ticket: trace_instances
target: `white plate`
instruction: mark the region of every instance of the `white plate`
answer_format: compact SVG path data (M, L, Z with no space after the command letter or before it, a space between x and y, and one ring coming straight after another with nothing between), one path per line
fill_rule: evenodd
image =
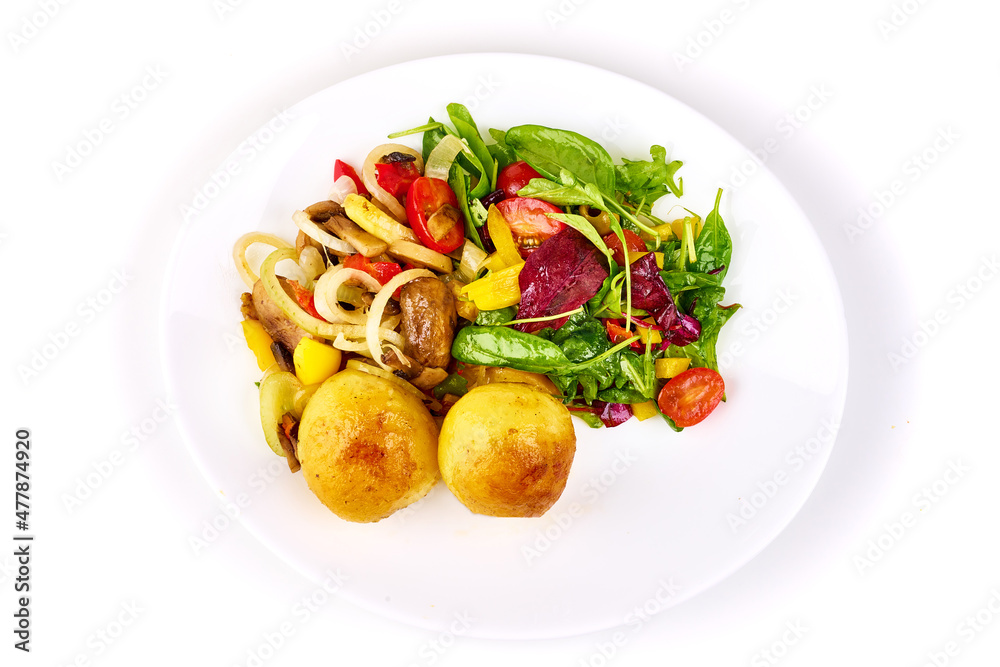
M162 302L162 353L171 399L179 405L179 424L194 459L228 506L262 542L313 581L320 582L337 570L348 577L339 594L368 609L419 626L490 637L556 637L632 623L699 593L741 567L777 536L807 499L829 457L847 386L847 335L838 288L821 245L799 207L771 174L760 168L736 190L729 187L735 168L748 160L748 151L707 119L662 92L623 77L582 64L528 55L481 54L442 57L397 65L339 83L303 101L235 151L227 163L238 168L211 180L175 247ZM240 334L239 295L245 289L230 264L232 242L248 230L266 230L293 240L292 211L327 197L335 157L356 164L391 132L446 117L444 106L451 101L465 101L482 130L534 123L575 130L602 142L615 158L643 159L654 142L682 161L686 205L705 216L711 209L716 187L727 186L722 212L736 243L727 298L745 306L726 327L718 345L729 399L705 422L678 435L657 419L595 431L577 422L578 451L564 496L540 519L499 519L472 515L440 483L424 501L375 525L349 524L331 514L267 447L260 432L255 383L259 375ZM419 147L419 136L402 140Z

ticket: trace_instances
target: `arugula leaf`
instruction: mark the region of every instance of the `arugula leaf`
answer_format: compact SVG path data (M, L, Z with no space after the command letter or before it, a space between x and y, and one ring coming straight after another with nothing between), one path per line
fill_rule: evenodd
M625 271L620 271L611 275L606 279L598 293L588 303L588 307L595 316L608 313L617 318L623 317L622 305L622 287L627 275ZM618 269L615 264L613 270ZM599 301L594 301L600 297Z
M651 398L646 396L634 388L623 388L613 387L600 391L597 395L597 400L608 403L615 404L633 404L645 402Z
M667 163L665 147L654 145L650 149L651 161L635 161L623 159L623 164L615 167L617 189L623 192L627 201L635 205L650 204L666 194L671 193L679 198L683 192L683 179L674 180L677 170L684 164L677 160Z
M619 358L623 351L607 354L613 348L601 321L583 313L572 316L567 323L553 334L552 342L560 346L569 360L578 364L587 364L583 367L578 367L569 373L563 373L561 380L568 396L575 396L577 383L582 390L583 399L589 404L596 400L599 391L612 387L619 375L620 369ZM595 362L590 362L604 354L608 355Z
M655 398L658 388L658 384L652 362L651 354L641 356L631 350L623 350L619 359L622 387L630 386L641 398L640 400L624 401L612 401L605 398L600 399L610 402L629 403L642 402Z
M598 291L585 305L587 311L595 315L600 314L595 311L603 311L602 306L603 301L611 289L611 284L615 277L616 264L612 269L609 275L603 282L601 287Z

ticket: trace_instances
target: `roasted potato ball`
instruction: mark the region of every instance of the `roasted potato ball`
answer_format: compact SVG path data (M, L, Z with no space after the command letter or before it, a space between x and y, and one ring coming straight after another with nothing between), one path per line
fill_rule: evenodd
M519 383L494 383L474 388L456 402L446 415L441 430L438 455L442 477L455 496L474 513L492 516L515 517L537 517L545 513L560 497L565 487L575 453L576 438L569 411L559 400L533 386Z
M355 522L376 522L423 497L439 479L437 452L439 431L430 413L418 398L389 380L356 370L344 370L332 376L321 385L304 409L299 429L297 455L308 486L325 505L341 518Z

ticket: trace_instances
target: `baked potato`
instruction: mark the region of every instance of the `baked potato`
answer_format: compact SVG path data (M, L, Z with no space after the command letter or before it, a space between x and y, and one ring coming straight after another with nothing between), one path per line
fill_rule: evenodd
M333 375L320 386L304 409L298 432L297 456L308 487L332 511L345 520L356 522L376 522L423 497L439 479L437 456L439 430L429 411L416 396L386 379L355 370L348 369Z
M456 497L474 513L502 517L538 517L545 513L560 497L565 487L576 450L576 437L569 411L559 400L531 385L516 383L494 383L475 387L457 401L447 414L441 428L438 457L442 478Z

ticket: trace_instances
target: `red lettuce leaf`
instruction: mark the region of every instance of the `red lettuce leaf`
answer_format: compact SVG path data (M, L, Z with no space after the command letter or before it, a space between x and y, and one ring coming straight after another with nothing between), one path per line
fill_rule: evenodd
M701 332L701 324L696 318L680 312L660 274L653 253L648 253L631 265L632 305L650 313L663 332L664 347L670 344L684 346L697 340Z
M581 306L597 293L608 276L608 272L601 260L602 254L584 235L572 228L567 227L541 244L537 249L529 255L519 275L521 298L517 319L546 317L573 310ZM532 333L548 327L557 329L567 322L568 316L552 320L514 325L523 332Z
M627 421L634 415L630 405L617 403L608 403L594 400L593 405L596 413L599 418L606 427L614 427Z

